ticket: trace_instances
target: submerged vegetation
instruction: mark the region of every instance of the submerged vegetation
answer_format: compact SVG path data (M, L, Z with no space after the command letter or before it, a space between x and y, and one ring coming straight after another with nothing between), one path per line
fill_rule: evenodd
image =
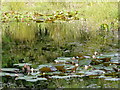
M2 2L2 12L0 12L1 16L2 40L2 68L0 68L0 77L2 77L2 82L0 82L4 88L15 88L19 87L26 88L118 88L118 85L120 78L119 74L120 70L119 64L118 46L119 48L118 41L118 2Z

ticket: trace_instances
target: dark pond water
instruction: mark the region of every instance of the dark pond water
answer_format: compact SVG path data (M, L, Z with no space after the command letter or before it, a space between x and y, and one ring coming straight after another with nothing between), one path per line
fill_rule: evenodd
M3 23L2 26L2 67L7 68L14 68L13 64L25 62L32 63L32 67L35 68L39 66L37 65L43 64L50 63L54 61L57 57L71 57L81 55L92 55L95 51L103 54L110 53L117 53L118 51L118 35L117 30L114 30L114 28L106 29L102 29L99 27L94 30L93 28L87 27L87 25L85 21L71 21L69 22L65 22L45 23L25 22L15 22ZM15 82L14 77L3 77L2 82L3 80L3 86L6 87L28 87L33 88L31 87L38 88L36 87L43 88L58 88L63 87L74 88L72 87L81 88L92 88L90 87L97 88L118 88L118 81L106 81L102 79L98 79L80 78L76 78L68 80L68 81L64 79L60 80L58 79L45 81L31 82L27 82L23 80L16 81Z

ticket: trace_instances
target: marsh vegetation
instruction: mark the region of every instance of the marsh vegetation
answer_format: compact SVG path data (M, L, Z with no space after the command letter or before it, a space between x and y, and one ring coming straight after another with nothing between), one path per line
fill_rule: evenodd
M2 2L1 20L2 36L2 67L0 70L0 77L2 77L1 83L3 88L16 88L20 87L25 88L118 88L118 85L120 78L119 74L120 70L119 56L118 52L119 48L118 39L118 3L116 2L56 2ZM30 66L30 68L34 70L28 74L24 74L22 70L25 64Z

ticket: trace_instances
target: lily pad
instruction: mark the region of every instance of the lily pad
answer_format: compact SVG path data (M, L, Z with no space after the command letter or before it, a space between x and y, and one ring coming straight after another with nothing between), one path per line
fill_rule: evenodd
M2 71L8 72L12 72L19 71L19 69L15 68L1 68Z
M64 64L55 64L57 65L53 65L57 68L57 70L65 72L63 71L65 71Z
M46 73L44 74L51 75L59 75L63 72L55 71L57 72L52 72Z
M27 79L26 81L31 82L35 82L39 80L37 79Z
M105 54L101 56L108 57L115 57L120 55L117 53L108 53L110 54Z
M92 70L94 71L89 71L85 72L85 75L88 76L99 76L105 73L104 71L100 70Z
M101 88L101 86L99 86L96 84L89 84L91 85L87 86L87 88Z
M55 63L64 63L69 62L73 62L72 57L59 57L53 61L57 62Z
M119 58L114 58L110 61L111 63L112 64L120 65L120 61Z
M84 59L79 61L79 65L90 65L91 61L91 59Z
M84 76L78 75L68 75L71 77L82 77Z
M93 68L98 69L103 69L104 68L103 64L98 64L100 65L92 65Z
M109 72L105 73L105 76L118 76L120 74L117 72Z
M103 60L103 62L109 62L111 59L111 57L99 56L96 58L99 60Z
M110 62L104 62L103 64L104 66L108 66L112 63Z
M92 58L89 56L83 56L88 59L88 58Z
M39 67L38 67L41 72L48 72L57 71L57 68L51 65L39 65Z
M105 79L107 77L105 76L100 76L97 78Z
M34 76L19 76L21 77L17 77L16 80L20 79L25 80L36 79L38 77Z
M37 80L48 80L45 78L37 78Z
M15 66L20 66L21 67L25 65L25 64L31 66L33 64L27 63L21 63L17 64L12 64Z
M22 76L24 75L19 73L19 74L14 73L10 73L0 72L0 76L7 76L14 77L18 76L16 77L21 76Z
M72 58L73 57L57 57L57 59L64 60L68 60Z
M32 73L30 74L34 76L40 74L38 73Z
M60 79L66 79L71 77L69 76L51 76L51 78Z
M5 76L5 72L0 72L0 76Z
M86 71L79 71L81 72L77 72L76 75L84 75Z
M115 81L120 81L120 78L107 78L104 80Z
M117 68L117 66L115 65L110 65L106 67L103 68L108 71L113 71L114 69L112 68Z

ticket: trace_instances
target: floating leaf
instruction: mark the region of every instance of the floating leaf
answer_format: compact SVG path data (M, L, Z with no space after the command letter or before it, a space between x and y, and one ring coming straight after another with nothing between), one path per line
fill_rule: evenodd
M62 73L63 72L55 71L57 72L52 72L44 73L47 75L61 75Z
M20 79L27 80L32 79L36 79L38 77L34 76L19 76L21 77L17 77L16 80Z
M55 64L57 65L53 65L58 69L56 70L63 71L64 73L65 70L64 65L60 64Z
M56 67L52 66L46 66L39 69L41 72L49 72L56 71L58 69Z
M18 76L16 77L21 76L22 76L24 75L19 73L19 74L14 73L10 73L0 72L0 76L7 76L14 77Z
M104 76L118 76L120 74L117 72L109 72L104 74L106 75Z
M37 80L48 80L45 78L37 78Z
M97 78L105 79L107 77L105 76L100 76Z
M79 61L79 65L90 65L91 61L91 59L84 59Z
M109 62L111 59L111 57L105 57L101 56L103 57L100 56L96 58L99 60L103 60L103 62Z
M104 74L105 72L101 70L92 70L94 71L89 71L85 72L85 75L88 76L98 76Z
M31 66L33 64L27 63L21 63L17 64L14 64L14 66L20 66L21 67L25 65L25 64Z
M84 75L86 71L81 71L79 72L75 73L78 75Z
M93 68L98 69L103 69L103 67L104 69L103 64L98 64L100 65L92 65Z
M112 63L108 62L104 62L103 64L104 66L108 66Z
M37 79L27 79L26 81L31 82L35 82L39 80Z
M119 81L120 79L120 78L107 78L104 80L115 81Z
M8 72L12 72L19 71L19 69L15 68L1 68L2 71Z
M55 63L61 63L72 62L73 61L71 57L59 57L53 61L57 62Z
M51 76L51 78L60 79L66 79L71 77L69 76Z
M0 72L0 76L5 76L5 72Z
M78 75L68 75L71 77L82 77L84 76Z
M120 65L120 61L119 58L113 58L110 60L111 64L113 64Z
M117 53L108 53L110 54L105 54L101 56L108 57L115 57L120 55Z

